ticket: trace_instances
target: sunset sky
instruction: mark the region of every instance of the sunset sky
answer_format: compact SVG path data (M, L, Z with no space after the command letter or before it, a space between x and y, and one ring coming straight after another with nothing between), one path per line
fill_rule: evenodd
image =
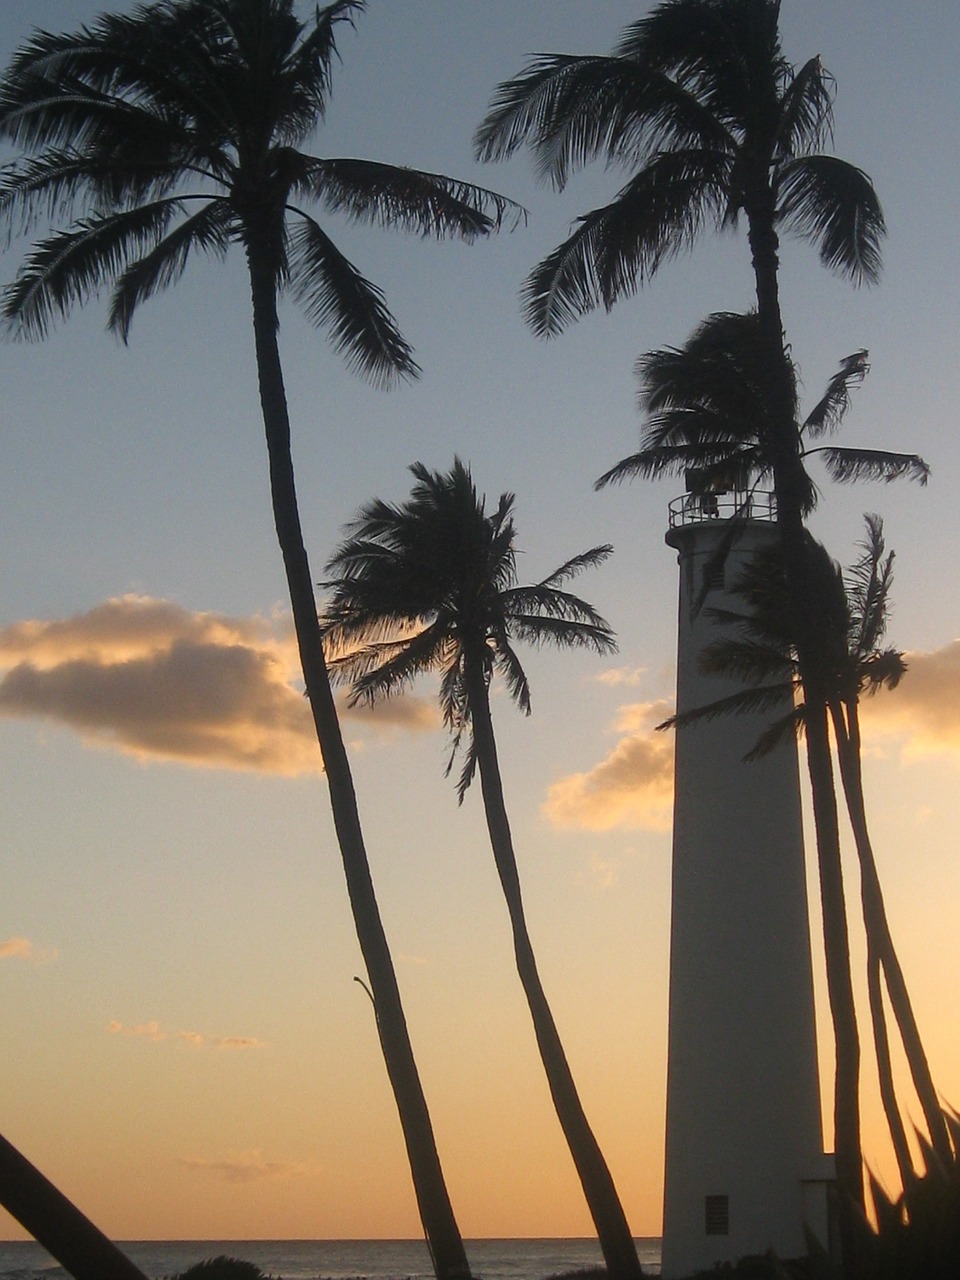
M38 345L0 344L5 446L0 476L0 869L0 1130L114 1238L394 1237L420 1234L398 1123L377 1044L318 758L300 688L270 507L243 260L195 262L179 286L141 309L126 349L104 333L104 305L91 303ZM693 254L665 263L652 287L545 343L524 328L516 295L527 271L564 237L573 218L613 195L621 176L593 167L560 196L536 181L529 155L486 167L472 161L471 138L496 86L538 52L603 53L647 6L638 0L375 0L342 34L332 107L312 150L413 165L494 186L529 209L529 225L484 244L437 244L329 222L336 241L385 294L424 371L419 382L387 394L360 383L291 306L281 328L304 530L317 580L344 524L368 498L403 499L411 461L446 470L459 453L490 500L515 491L523 579L539 579L571 555L610 540L616 555L577 584L618 631L619 658L529 652L534 715L524 721L500 690L493 707L529 922L544 981L587 1109L637 1235L659 1235L662 1191L672 742L651 729L673 707L677 561L663 541L671 482L593 492L593 479L638 446L634 359L647 349L681 342L708 312L750 307L753 283L744 233L708 234ZM946 1101L960 1107L960 858L960 546L958 132L959 8L934 0L874 0L783 0L783 43L794 63L819 53L837 81L835 151L873 176L889 226L881 286L860 292L826 273L808 244L784 242L781 286L787 334L811 404L842 357L866 346L872 367L843 428L843 442L920 452L934 469L930 484L825 488L812 526L839 561L855 559L864 511L879 511L897 557L891 641L909 653L904 685L865 707L867 797L888 909L935 1078ZM430 684L376 714L344 713L368 850L452 1198L465 1236L590 1235L590 1222L548 1095L511 954L507 919L486 838L478 787L458 810ZM120 0L2 0L0 33L3 62L35 25L70 31ZM867 1055L864 1109L867 1162L889 1180L894 1173ZM829 1113L831 1045L821 997L822 1068ZM2 280L13 277L25 243L3 252ZM819 918L813 918L818 995L822 997ZM0 1210L0 1238L25 1234ZM856 913L859 889L851 861L848 897Z

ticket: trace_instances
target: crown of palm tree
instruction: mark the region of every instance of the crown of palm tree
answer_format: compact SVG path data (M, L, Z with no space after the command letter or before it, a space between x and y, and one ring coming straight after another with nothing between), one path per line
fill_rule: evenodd
M352 701L368 703L401 690L422 673L440 672L440 700L445 724L455 737L448 773L471 723L470 675L478 670L487 685L496 671L504 678L512 698L525 715L530 711L530 686L514 647L516 641L613 652L616 645L609 625L588 602L562 589L562 584L584 569L601 563L613 551L609 545L598 546L565 562L544 580L529 586L517 585L513 494L504 493L490 513L467 468L458 458L448 473L433 472L418 462L410 467L416 481L408 501L395 506L376 499L361 509L326 568L337 575L322 585L332 593L322 619L331 651L348 650L331 662L332 674L352 684ZM471 737L458 787L461 800L472 778L477 764Z
M773 471L778 423L773 406L771 368L762 346L760 320L754 311L746 314L715 313L702 322L683 346L658 349L640 357L635 367L640 383L638 406L646 416L639 452L626 457L597 480L596 488L637 476L649 478L695 470L706 489L746 492ZM798 451L801 457L820 455L832 480L842 482L865 479L893 480L904 475L925 484L930 468L916 455L808 443L837 429L850 406L851 392L868 373L868 352L861 350L843 359L811 413L800 419L796 391L796 371L791 363ZM810 477L805 475L804 510L809 511L816 503L817 489Z
M571 320L601 304L607 308L651 277L665 259L690 245L709 220L720 228L734 226L743 212L754 229L769 233L779 225L815 244L825 265L857 281L877 278L884 221L872 183L861 170L820 150L831 134L833 85L817 56L796 69L784 58L778 34L779 0L667 0L625 30L611 56L540 55L520 75L501 84L474 141L480 159L502 160L527 143L533 148L540 176L561 190L575 171L596 157L632 174L611 203L581 216L572 234L532 271L523 289L526 314L537 333L556 335Z
M815 588L816 629L820 638L820 686L826 697L847 705L884 687L894 689L907 669L901 651L881 646L889 618L894 552L886 553L882 521L876 514L865 515L866 531L859 559L845 571L809 533L805 541L808 571ZM788 588L781 549L775 545L757 552L742 570L733 592L742 600L743 610L709 609L710 617L736 631L704 649L701 669L710 674L735 679L747 686L741 691L667 720L660 728L754 710L780 710L785 696L803 695L796 654L797 625L794 600ZM806 706L800 700L790 712L769 726L746 758L762 757L786 735L803 728Z
M419 371L380 291L338 250L310 206L363 222L392 226L424 235L475 238L499 225L511 202L487 190L431 173L362 160L320 158L298 149L325 116L331 92L337 27L365 11L365 0L336 0L301 23L290 0L155 0L127 14L106 14L71 36L38 32L14 57L0 92L0 134L28 153L2 171L0 214L14 229L28 229L39 217L54 216L71 224L37 243L1 304L9 325L25 335L42 335L56 316L105 284L112 286L108 326L126 340L137 305L181 276L192 251L223 256L232 243L247 245L254 236L267 252L276 288L287 287L310 321L325 328L352 368L382 384Z

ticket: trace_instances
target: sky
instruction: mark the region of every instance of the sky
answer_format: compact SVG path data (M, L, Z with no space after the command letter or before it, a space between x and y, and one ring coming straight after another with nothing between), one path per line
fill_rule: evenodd
M114 1238L400 1237L420 1234L400 1133L376 1038L326 798L301 694L271 516L243 262L195 262L179 286L141 308L126 349L105 333L103 303L79 310L41 345L0 344L5 449L0 475L0 988L5 1035L0 1064L0 1130ZM536 52L603 53L647 6L636 0L373 0L342 39L331 109L312 150L412 165L489 185L526 206L527 225L471 247L331 224L339 246L382 288L424 371L420 381L386 394L359 381L291 306L283 309L281 335L305 538L317 579L346 522L371 496L402 500L414 460L444 470L460 455L489 501L514 491L522 578L533 581L585 548L611 541L615 556L577 583L618 632L618 657L529 652L534 714L524 720L500 691L493 707L531 934L576 1080L637 1236L660 1233L666 1045L672 743L651 729L673 706L677 562L662 540L677 482L637 482L595 494L592 481L638 445L634 360L645 350L681 342L708 313L752 304L751 264L743 232L707 236L637 295L544 343L523 325L517 297L524 275L565 236L573 218L612 196L620 175L593 166L560 195L537 183L529 155L480 167L470 141L497 85ZM908 24L895 0L783 0L783 48L795 64L819 53L836 80L835 151L872 175L889 224L881 285L859 291L823 270L809 245L784 241L781 280L786 331L811 404L843 356L868 347L872 368L843 427L843 443L920 452L933 468L929 485L826 487L811 526L840 562L855 559L864 511L879 511L897 558L890 640L909 654L903 686L865 707L866 791L888 911L936 1081L945 1099L960 1106L960 872L953 839L960 822L960 567L957 526L960 275L957 69L960 10L933 0L912 4ZM453 1203L465 1237L590 1235L590 1222L547 1093L518 979L476 787L459 810L429 683L377 715L343 713L371 864ZM3 0L0 53L4 60L35 25L70 31L107 7L102 0ZM888 1183L894 1177L868 1056L864 1072L865 1157ZM831 1053L816 911L812 920L825 1100ZM26 245L17 240L2 254L2 280L12 279ZM0 1210L0 1238L25 1234ZM857 872L848 857L849 899L856 914Z

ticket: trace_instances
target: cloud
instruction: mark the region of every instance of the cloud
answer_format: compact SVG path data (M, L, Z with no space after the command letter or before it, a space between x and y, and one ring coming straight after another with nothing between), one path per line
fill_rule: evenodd
M960 640L955 640L937 650L906 652L907 673L896 690L862 700L861 711L865 734L869 734L872 744L877 735L901 738L903 754L907 759L939 754L953 755L960 761Z
M182 1157L176 1161L180 1166L191 1171L208 1174L219 1180L232 1184L239 1184L286 1178L310 1176L318 1171L307 1164L286 1162L265 1159L260 1149L237 1153L230 1153L227 1158L218 1160Z
M57 948L43 949L38 948L28 939L17 935L4 940L0 940L0 960L7 959L19 959L38 964L50 962L57 959L58 953Z
M155 1021L127 1026L117 1020L111 1020L105 1028L109 1033L129 1038L145 1039L153 1043L159 1043L171 1041L183 1043L198 1049L244 1050L262 1048L265 1042L252 1037L232 1036L212 1036L193 1031L171 1031L164 1029Z
M648 669L644 667L619 667L617 668L610 668L593 677L594 682L610 687L639 686L648 674Z
M614 728L622 737L610 753L590 770L565 777L551 785L541 811L552 825L559 828L577 828L598 831L643 828L660 831L669 829L672 808L674 747L672 735L655 732L655 726L671 713L672 705L664 699L653 702L631 704L620 709Z
M64 620L26 620L0 629L0 715L44 719L70 727L87 743L141 758L293 776L319 771L320 759L309 709L303 693L296 645L289 624L263 617L235 618L220 614L190 611L169 601L127 594ZM341 702L342 714L386 730L434 728L439 720L428 702L408 696L394 699L373 711L351 711Z

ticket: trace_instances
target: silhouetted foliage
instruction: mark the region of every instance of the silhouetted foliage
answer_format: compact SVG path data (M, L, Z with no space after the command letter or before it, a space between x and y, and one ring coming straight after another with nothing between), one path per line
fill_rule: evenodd
M448 774L461 747L465 758L456 789L461 801L478 769L494 858L510 916L517 965L555 1107L582 1184L610 1275L618 1280L633 1280L641 1274L636 1249L608 1168L586 1118L540 978L525 919L520 881L505 804L490 710L489 689L494 674L500 675L519 709L530 713L530 686L515 649L516 640L609 653L616 647L609 626L590 604L562 588L574 575L605 560L613 549L605 544L574 557L535 585L517 585L513 494L504 494L489 514L466 466L457 458L449 473L433 472L418 462L411 467L416 482L409 500L396 506L376 499L362 508L328 565L338 575L324 584L332 594L323 618L330 646L345 653L331 663L335 674L353 681L352 700L371 702L406 687L418 674L439 672L441 712L454 740Z

